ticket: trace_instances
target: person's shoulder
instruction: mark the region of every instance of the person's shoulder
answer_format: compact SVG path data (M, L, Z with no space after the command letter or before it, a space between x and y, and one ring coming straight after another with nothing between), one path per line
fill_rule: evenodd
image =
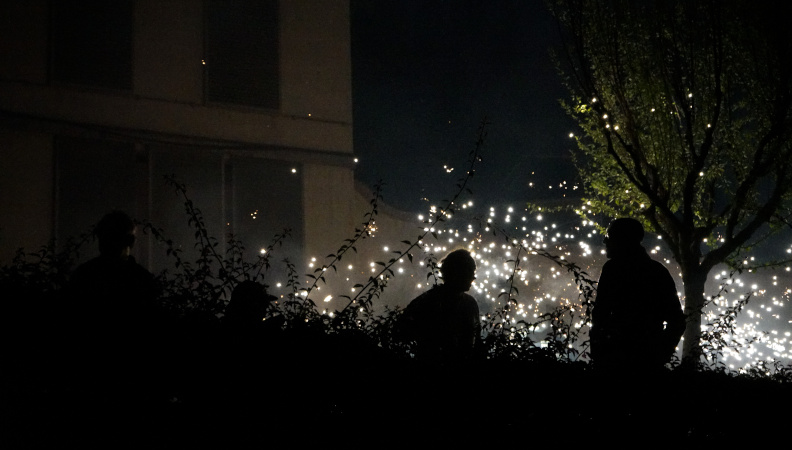
M149 278L153 278L153 274L144 267L138 263L134 258L130 257L127 261L127 265L128 269L141 277Z
M96 268L105 267L106 263L105 259L101 256L97 256L93 258L88 260L77 266L74 272L81 272L89 270Z
M463 307L469 310L477 312L479 311L478 303L475 298L471 295L467 293L462 293L461 296L462 302Z
M71 280L80 280L87 277L93 277L96 273L100 273L107 270L108 265L100 255L87 261L77 266L71 275Z
M647 263L651 270L660 274L668 274L670 277L670 272L668 268L661 262L650 258Z
M417 307L433 298L437 295L437 291L436 286L431 289L422 293L416 297L408 303L407 308L413 307L411 308Z
M676 282L670 271L662 262L650 259L646 266L645 277L646 282L652 283L654 285L661 288L658 292L662 292L667 294L671 292L676 292Z
M602 274L613 272L622 272L626 265L633 265L631 264L625 264L625 261L620 259L608 259L603 265L601 271Z
M465 292L466 293L462 293L461 296L463 300L464 301L468 303L477 303L476 299L471 295Z

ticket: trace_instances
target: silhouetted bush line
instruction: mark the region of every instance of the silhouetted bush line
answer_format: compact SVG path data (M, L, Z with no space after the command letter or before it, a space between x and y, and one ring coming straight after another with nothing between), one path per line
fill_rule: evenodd
M60 294L91 233L57 246L52 242L34 254L19 251L10 264L0 268L0 290L3 294L2 346L7 364L2 371L5 424L17 428L18 437L40 443L56 442L65 435L47 436L37 432L48 427L80 440L85 420L111 434L139 430L136 443L198 444L267 438L256 430L269 428L300 432L311 426L354 427L361 436L388 427L432 428L433 424L500 428L516 440L522 431L548 419L586 436L605 439L609 429L601 427L615 412L591 410L585 401L612 387L586 363L588 320L597 282L573 262L515 239L493 225L489 231L502 237L514 251L508 289L501 294L505 306L488 315L482 325L483 335L475 357L461 366L436 366L411 359L411 344L398 339L396 329L400 308L375 312L375 303L393 275L392 266L404 257L413 262L414 253L432 232L426 231L413 240L404 240L392 259L377 263L381 270L356 286L357 293L345 308L332 314L320 314L311 295L346 254L368 237L381 200L381 186L376 187L370 210L354 233L311 274L305 288L294 262L283 259L290 294L271 313L284 317L283 328L259 340L232 341L221 326L222 313L234 287L245 279L264 284L274 256L290 232L285 230L251 260L242 242L229 235L224 248L208 233L202 213L189 198L186 187L171 176L165 179L183 199L188 225L193 229L198 259L187 261L181 248L150 222L141 228L163 246L172 266L156 275L162 289L163 323L160 366L148 368L155 373L150 391L134 399L124 394L137 381L120 372L105 394L87 400L64 373L75 369L68 353L52 344L70 331ZM752 366L742 374L729 371L723 364L703 364L695 370L670 370L661 376L667 398L643 397L646 390L655 390L657 379L639 380L631 394L640 401L614 414L625 414L618 429L660 427L680 438L705 441L728 437L718 415L792 400L792 367L768 363ZM526 253L544 257L568 271L579 289L579 304L562 304L530 322L513 315L519 293L514 282ZM475 147L469 154L467 170L450 201L425 222L429 231L452 215L475 172L486 132L482 124ZM734 343L728 338L743 302L711 324L705 339L715 354ZM684 396L708 398L697 411L682 410L673 399ZM771 414L743 419L742 425L776 426L781 420ZM427 278L437 280L437 258L426 254Z

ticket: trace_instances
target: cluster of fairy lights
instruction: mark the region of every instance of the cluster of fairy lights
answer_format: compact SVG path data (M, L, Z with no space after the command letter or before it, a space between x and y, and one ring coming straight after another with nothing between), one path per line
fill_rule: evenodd
M490 207L483 216L485 220L466 222L435 206L430 206L426 215L416 215L418 227L425 226L426 236L412 262L405 256L398 260L387 280L388 285L380 300L402 306L434 284L424 260L430 254L439 259L454 249L467 248L477 260L477 277L470 292L479 302L483 319L506 302L505 294L513 285L520 292L510 297L517 303L504 320L515 328L521 320L532 324L543 314L563 304L573 311L581 309L580 292L572 275L563 267L535 253L538 248L574 263L596 280L606 259L596 223L589 221L559 224L552 221L552 214L516 209L508 206L502 208ZM750 294L750 301L736 316L733 332L728 338L732 345L720 349L719 362L733 369L744 370L763 362L789 364L792 360L792 316L789 305L792 294L792 267L788 266L779 272L749 272L734 278L726 271L713 271L706 293L712 300L703 315L702 330ZM382 267L377 261L388 261L401 246L384 242L370 230L367 241L361 243L360 256L371 260L361 265L345 264L336 266L337 271L327 271L321 258L310 257L304 273L313 273L318 266L329 281L318 284L310 294L325 314L331 315L347 303L339 295L356 296L355 284L365 284L368 277L379 274ZM644 245L654 258L664 263L675 277L678 288L683 285L678 267L665 253L659 237L656 245L645 239ZM456 207L461 216L473 218L474 202L468 200ZM565 190L577 190L578 186L564 182L546 187L566 197ZM285 282L274 282L272 292L284 297L288 294ZM512 235L507 242L502 235L492 236L496 228ZM608 116L604 114L605 127L617 131L619 127L608 122ZM430 227L425 225L440 214L442 221ZM580 318L573 324L577 329L589 324ZM542 324L530 332L543 333L548 325ZM454 169L446 164L442 170L448 174ZM748 257L744 264L752 264L756 258ZM396 299L387 297L393 290L398 294ZM516 270L514 260L519 257L520 263ZM311 285L311 280L305 279L305 285ZM586 213L587 204L580 208ZM303 290L299 295L309 295ZM331 272L340 276L330 277Z
M428 215L416 215L416 224L429 232L411 261L405 256L392 266L393 275L388 277L388 285L379 301L404 306L413 298L433 285L425 259L430 253L440 259L447 253L458 248L468 248L477 260L476 278L470 292L479 302L483 319L506 302L504 295L513 283L519 292L511 297L517 302L506 320L516 327L519 321L535 323L541 315L563 304L574 310L581 306L579 292L572 275L563 267L535 253L538 248L576 264L595 280L606 259L600 235L593 221L562 224L554 223L548 213L530 213L510 207L488 209L485 220L465 222L457 216L441 212L445 220L430 228L425 222L438 214L438 208L430 206ZM792 294L792 278L778 273L745 273L739 277L730 277L727 271L712 272L707 295L718 293L705 312L702 329L747 295L751 295L750 301L738 315L733 335L728 338L737 345L723 348L719 361L733 369L745 369L762 361L788 363L792 360L790 331L792 315L788 308ZM358 292L355 284L364 284L368 277L379 274L383 266L376 261L387 261L402 244L383 243L378 235L363 241L358 249L361 256L371 259L361 265L344 263L336 267L337 271L323 271L327 276L327 284L319 283L310 294L325 314L331 315L348 302L339 295L355 296ZM648 238L643 244L654 258L664 263L676 277L678 288L682 286L678 268L672 260L665 256L659 236L654 246ZM323 268L321 258L312 257L307 261L305 273L314 273L315 268ZM285 296L289 293L284 282L274 282L271 287L276 295ZM492 230L497 226L514 236L506 240L502 234L493 235ZM473 201L467 201L458 210L473 211ZM541 324L530 332L541 333L546 331L547 324ZM581 318L573 324L578 329L588 324ZM516 271L513 260L518 257L521 261ZM782 273L787 274L792 268L786 267ZM397 298L387 296L394 291ZM306 277L303 287L310 284Z

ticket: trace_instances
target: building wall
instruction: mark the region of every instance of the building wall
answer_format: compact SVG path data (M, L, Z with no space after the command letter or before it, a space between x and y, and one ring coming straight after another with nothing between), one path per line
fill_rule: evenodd
M147 31L136 35L134 57L134 88L136 95L146 98L199 105L203 102L203 1L173 1L139 0L136 5L135 20L135 28Z
M277 23L279 100L277 109L208 101L206 93L207 74L214 62L205 58L209 0L133 1L131 89L112 89L61 82L53 71L53 4L44 0L0 3L0 131L0 186L2 193L0 200L0 261L8 261L17 247L36 248L52 237L61 239L88 228L109 208L127 208L136 218L164 225L171 233L183 235L185 246L191 246L180 202L162 176L173 173L186 185L218 238L233 232L254 247L269 241L279 221L295 229L297 255L337 246L335 230L353 230L352 124L349 7L346 0L292 0L279 2ZM157 244L143 239L136 250L138 258L156 267ZM255 215L256 210L270 213Z
M53 212L54 180L54 156L51 137L43 134L0 128L0 142L2 153L2 164L0 164L0 228L0 245L2 261L7 262L13 255L17 248L23 247L29 250L37 249L51 239L54 222Z

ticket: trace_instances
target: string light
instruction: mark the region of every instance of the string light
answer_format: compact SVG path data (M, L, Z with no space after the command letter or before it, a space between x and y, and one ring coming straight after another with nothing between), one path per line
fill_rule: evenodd
M429 232L409 260L403 256L389 275L377 275L383 267L374 261L367 262L369 270L354 271L352 263L346 267L350 272L343 276L327 270L322 272L327 281L325 303L335 299L334 292L354 294L360 290L353 287L369 276L378 276L389 284L376 305L396 304L403 305L433 284L426 261L432 254L438 259L452 249L463 247L473 252L478 268L471 292L478 299L483 318L503 306L511 285L521 287L515 298L519 304L510 314L510 324L518 327L516 319L535 320L560 305L565 305L579 314L584 308L580 303L580 292L572 276L552 261L536 254L542 249L558 255L560 260L573 262L595 279L606 260L600 234L596 232L597 223L590 218L581 221L558 223L555 216L544 211L518 210L512 206L486 208L485 220L479 222L470 220L477 215L472 199L459 203L467 208L464 218L450 218L437 206L430 207L428 213L415 215L418 227ZM729 278L727 271L720 270L713 274L707 287L707 297L717 293L720 285L723 289L704 310L702 323L707 324L728 313L745 295L752 295L750 307L736 317L734 333L730 338L737 345L721 349L720 361L736 370L745 370L767 361L792 362L790 334L792 315L788 312L792 289L792 278L746 271L738 278ZM647 249L654 259L663 262L676 277L677 286L682 286L678 268L660 244ZM378 236L372 236L363 243L374 242L374 247L390 254L405 249L396 242L387 242ZM271 285L280 297L288 294L288 285L280 279ZM502 228L508 230L513 238L507 241L491 232ZM573 325L577 329L586 329L585 319L578 315ZM590 214L591 202L580 205L579 211ZM742 261L746 265L756 264L756 257L749 255ZM311 274L318 260L312 258L306 263ZM702 242L725 243L722 235ZM371 252L359 246L359 257L364 258ZM439 215L446 219L433 225L429 222ZM530 332L540 334L547 330L544 325ZM514 269L515 256L520 260L518 271ZM570 188L566 183L559 183L561 189ZM785 266L785 273L791 272L792 267ZM639 208L644 209L648 205L641 203ZM792 253L792 245L786 251Z

